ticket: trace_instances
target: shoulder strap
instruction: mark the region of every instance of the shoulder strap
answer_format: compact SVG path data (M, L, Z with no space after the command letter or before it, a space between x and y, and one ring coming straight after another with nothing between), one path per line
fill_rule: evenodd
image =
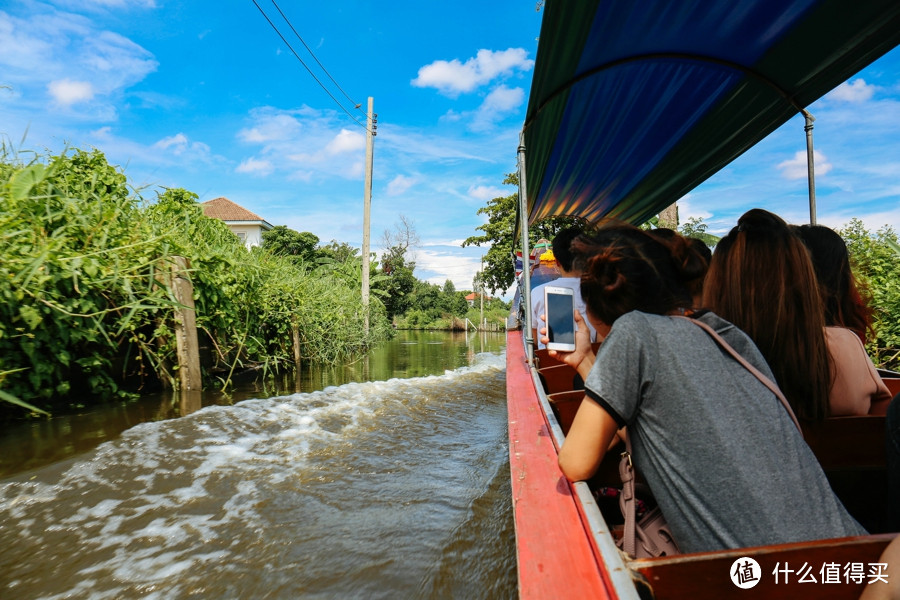
M776 395L791 418L794 424L800 432L802 437L802 430L795 414L787 400L777 385L747 361L731 346L711 327L707 324L698 320L678 316L678 318L683 318L693 323L705 331L729 354L752 374L771 391Z
M619 472L623 487L620 497L620 506L624 519L624 529L622 541L622 550L631 555L635 556L638 533L636 522L636 516L634 480L634 472L632 464L632 451L629 431L627 427L625 433L626 450L620 456ZM751 364L731 346L711 327L704 322L686 317L675 315L693 323L705 331L713 340L777 396L802 436L803 432L794 412L778 386Z

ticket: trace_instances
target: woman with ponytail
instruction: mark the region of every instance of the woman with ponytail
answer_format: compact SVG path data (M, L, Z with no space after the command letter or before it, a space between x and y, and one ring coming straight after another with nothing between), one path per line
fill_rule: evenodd
M584 480L594 475L619 428L627 426L632 445L632 460L649 485L679 547L687 553L863 534L863 530L836 499L817 461L777 396L691 319L680 317L691 312L690 284L702 277L706 261L680 234L664 240L627 225L607 225L592 237L577 237L572 247L584 261L581 288L589 319L597 330L609 333L594 357L581 314L575 317L579 324L575 352L556 355L579 371L585 381L586 394L559 453L559 467L570 480ZM691 318L710 327L749 363L769 378L772 374L750 337L712 312L696 312Z

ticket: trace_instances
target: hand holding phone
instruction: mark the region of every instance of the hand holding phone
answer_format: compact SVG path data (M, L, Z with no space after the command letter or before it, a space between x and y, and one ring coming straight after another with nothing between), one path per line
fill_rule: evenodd
M548 339L547 349L569 352L575 351L574 294L572 288L548 286L544 288L545 298L544 305Z

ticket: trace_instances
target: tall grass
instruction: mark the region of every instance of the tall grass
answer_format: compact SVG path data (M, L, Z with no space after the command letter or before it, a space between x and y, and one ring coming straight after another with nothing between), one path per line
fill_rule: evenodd
M137 386L175 382L175 341L173 335L173 310L177 304L167 281L173 255L189 259L201 344L212 348L213 362L207 365L205 386L216 382L214 374L257 365L274 365L292 360L293 327L300 327L303 358L334 362L360 351L386 334L389 328L376 303L370 335L365 335L360 292L344 284L340 275L345 264L316 271L256 248L249 252L224 223L204 216L194 193L169 189L149 203L130 187L122 171L109 165L101 152L73 150L54 156L32 155L29 161L5 153L0 159L0 329L0 418L12 410L47 411L69 403L103 402L132 395Z

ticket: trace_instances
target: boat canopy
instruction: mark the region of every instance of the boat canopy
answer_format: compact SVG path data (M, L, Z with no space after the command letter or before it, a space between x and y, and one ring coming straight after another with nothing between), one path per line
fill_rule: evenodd
M803 109L900 43L900 1L886 0L546 0L523 137L525 155L528 223L559 215L578 215L593 221L608 217L641 224L707 179Z

